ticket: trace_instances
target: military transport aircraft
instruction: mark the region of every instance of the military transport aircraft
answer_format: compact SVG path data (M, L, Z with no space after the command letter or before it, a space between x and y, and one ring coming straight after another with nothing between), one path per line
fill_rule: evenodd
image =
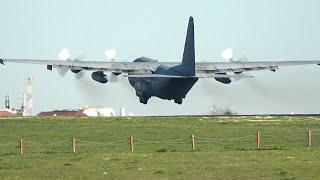
M195 62L194 26L193 16L189 20L183 55L182 62L159 62L153 59L144 57L138 58L131 62L115 62L85 61L76 61L46 60L24 59L12 59L6 58L0 59L0 64L11 63L22 63L46 65L47 69L51 70L54 68L60 69L62 68L71 70L74 73L79 73L82 71L93 71L91 75L92 79L100 83L108 83L108 78L105 72L110 72L114 75L118 75L122 74L127 77L131 86L135 88L136 94L138 96L141 103L147 104L148 100L153 96L163 99L170 100L174 100L174 103L181 104L187 94L199 78L213 78L218 81L225 84L231 83L231 79L239 77L242 78L251 77L244 74L242 72L251 71L269 70L275 72L278 68L280 66L303 65L314 64L320 65L320 60L304 61L269 61L247 62L238 61L224 62ZM228 50L224 56L228 56Z

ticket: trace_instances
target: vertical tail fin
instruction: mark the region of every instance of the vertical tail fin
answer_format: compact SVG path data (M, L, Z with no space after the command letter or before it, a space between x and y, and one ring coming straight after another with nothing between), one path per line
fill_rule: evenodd
M188 76L194 76L195 74L195 53L194 34L194 26L193 17L190 17L189 20L187 32L184 49L182 62L181 67L181 72L182 70L184 74Z

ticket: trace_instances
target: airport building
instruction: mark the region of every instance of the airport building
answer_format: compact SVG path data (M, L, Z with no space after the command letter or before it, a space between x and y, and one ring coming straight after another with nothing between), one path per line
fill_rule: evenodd
M0 117L7 117L18 116L22 116L22 113L23 109L16 109L12 108L11 110L10 102L10 98L7 94L7 96L5 96L5 107L4 109L0 109Z
M71 117L82 117L86 115L80 110L55 110L53 111L42 112L37 115L39 116L44 116L48 117L50 116L57 117L55 116Z
M56 117L54 116L75 117L107 117L116 116L115 110L111 108L107 108L103 107L103 108L90 107L86 105L82 106L78 109L64 110L57 110L42 112L37 115L38 116L51 116ZM5 96L5 107L4 109L0 109L0 117L22 116L34 116L33 112L32 91L32 83L33 79L30 75L26 78L27 84L27 92L26 92L22 95L21 102L21 108L19 109L11 108L10 105L10 100L9 95ZM126 111L124 107L123 106L120 110L119 116L126 116ZM128 116L133 116L134 114L129 112Z
M111 108L87 108L83 110L83 112L86 116L95 117L100 117L98 116L104 117L108 117L115 116L115 113L113 109Z
M74 117L110 117L115 116L115 113L113 109L111 108L95 108L90 107L86 108L83 108L71 110L56 110L52 111L44 112L39 113L38 116L55 116Z
M21 114L17 111L14 111L10 109L0 109L0 117L9 117L18 116Z

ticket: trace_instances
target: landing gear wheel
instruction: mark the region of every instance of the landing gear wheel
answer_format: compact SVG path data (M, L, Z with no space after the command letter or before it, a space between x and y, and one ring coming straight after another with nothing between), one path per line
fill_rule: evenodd
M178 99L174 99L174 102L178 104L182 104L183 99L181 98L176 98Z
M139 99L140 103L147 104L147 103L149 99L150 98L143 97L139 97Z

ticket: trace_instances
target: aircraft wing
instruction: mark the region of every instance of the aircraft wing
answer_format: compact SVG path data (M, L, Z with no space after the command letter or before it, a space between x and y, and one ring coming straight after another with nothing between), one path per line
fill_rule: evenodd
M178 78L176 79L183 78L250 78L254 76L244 75L240 74L242 75L234 74L236 75L222 74L202 74L194 76L181 76L173 75L155 74L132 74L128 75L125 75L125 77L135 77L152 78Z
M231 62L212 63L208 62L201 63L197 63L196 67L196 71L198 75L199 74L225 73L231 72L235 73L239 73L249 71L254 71L269 70L273 71L277 70L280 66L286 66L307 65L320 65L320 60L313 60L311 61L269 61L243 62L239 61Z
M111 72L118 73L127 73L125 74L133 73L138 74L136 73L147 74L151 74L153 70L155 70L159 65L159 63L149 62L116 62L94 61L73 61L51 60L46 60L24 59L0 59L0 64L12 63L33 64L43 65L47 66L47 69L51 70L54 68L63 68L76 70L99 71Z
M111 72L118 73L123 73L128 75L128 77L144 77L156 77L153 73L157 67L161 65L171 67L179 65L181 63L165 62L116 62L94 61L72 61L50 60L21 59L20 59L0 59L0 64L11 63L36 64L41 65L45 65L47 69L52 70L52 68L64 68L76 70L99 71ZM249 71L255 71L268 70L275 71L281 66L311 65L313 64L320 65L320 60L314 60L310 61L269 61L243 62L239 61L231 62L199 62L195 64L196 77L201 78L220 77L225 76L224 73L230 73L228 72L239 73ZM161 75L161 77L174 77L169 75ZM179 78L180 76L175 77Z

